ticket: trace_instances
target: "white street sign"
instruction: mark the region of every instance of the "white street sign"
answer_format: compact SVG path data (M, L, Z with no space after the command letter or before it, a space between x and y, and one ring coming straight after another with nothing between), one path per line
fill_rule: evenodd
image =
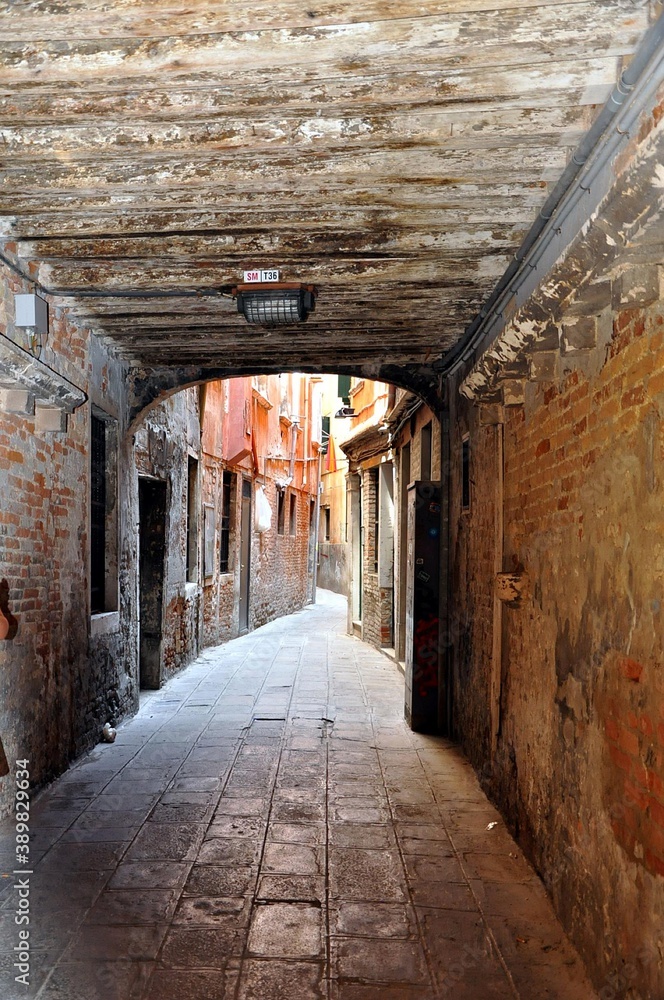
M258 270L244 271L244 283L252 283L279 282L280 273L279 270L274 269Z

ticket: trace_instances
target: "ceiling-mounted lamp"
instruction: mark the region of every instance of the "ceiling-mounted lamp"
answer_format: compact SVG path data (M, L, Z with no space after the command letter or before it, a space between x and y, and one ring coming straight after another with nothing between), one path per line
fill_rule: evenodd
M315 308L316 286L299 283L278 281L279 271L257 272L245 272L245 282L234 287L231 292L236 297L238 312L243 315L249 324L265 327L291 326L304 322ZM277 280L257 280L254 275L275 277ZM246 280L249 275L252 280Z

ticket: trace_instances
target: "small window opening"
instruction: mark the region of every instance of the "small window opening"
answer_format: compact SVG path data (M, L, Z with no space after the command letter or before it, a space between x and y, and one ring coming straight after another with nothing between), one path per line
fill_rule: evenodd
M225 573L229 572L230 558L231 512L234 474L226 471L223 471L220 537L220 572Z
M187 582L196 582L198 569L198 529L197 506L197 486L198 460L189 455L187 470L187 523L186 578Z
M283 490L279 490L277 494L278 507L277 516L277 532L280 536L285 534L285 494Z
M432 423L430 422L422 427L421 432L421 463L420 478L424 481L430 481L432 469Z
M461 502L462 510L466 511L470 509L470 440L467 438L462 441L462 460L461 464L462 478Z

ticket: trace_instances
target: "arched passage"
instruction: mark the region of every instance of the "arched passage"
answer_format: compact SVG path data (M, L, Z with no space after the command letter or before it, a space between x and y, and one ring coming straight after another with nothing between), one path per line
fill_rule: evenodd
M144 410L186 387L229 378L288 372L301 372L314 375L331 374L354 376L390 383L415 393L436 410L443 406L443 379L429 365L397 365L387 360L357 365L343 364L343 353L337 363L323 355L319 364L306 364L295 354L290 354L282 366L265 366L259 355L248 352L247 363L240 367L152 368L135 367L130 370L128 407L130 427L140 418Z
M128 462L139 477L138 520L148 534L155 527L141 507L141 494L163 482L167 507L161 510L157 561L161 577L146 590L140 579L154 583L155 577L145 539L139 543L137 602L145 603L142 624L153 616L152 596L164 590L159 643L180 615L184 623L174 661L181 665L202 645L224 640L277 614L277 591L285 603L280 613L293 609L293 602L313 595L317 581L350 596L349 628L402 661L408 661L406 631L410 565L407 556L408 489L411 479L438 482L447 477L439 412L410 390L356 376L292 373L213 379L168 390L152 400L135 420L126 437ZM201 593L187 583L185 564L189 565L192 495L198 510L199 558L205 561ZM438 631L444 631L436 610L427 635L432 707L427 726L437 725ZM245 499L267 505L272 531L243 524ZM308 536L298 542L300 582L282 576L290 557L280 536ZM447 507L439 500L435 506L436 536L446 537ZM163 653L157 673L157 687L172 669L173 654ZM218 568L222 523L225 569L220 579ZM302 595L298 598L287 596L292 586ZM247 557L240 556L241 544L247 544Z

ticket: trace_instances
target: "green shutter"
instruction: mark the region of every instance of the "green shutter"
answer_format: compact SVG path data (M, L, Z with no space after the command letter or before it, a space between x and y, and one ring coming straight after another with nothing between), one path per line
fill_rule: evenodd
M345 375L338 375L338 395L342 400L345 405L350 405L350 398L351 376Z

